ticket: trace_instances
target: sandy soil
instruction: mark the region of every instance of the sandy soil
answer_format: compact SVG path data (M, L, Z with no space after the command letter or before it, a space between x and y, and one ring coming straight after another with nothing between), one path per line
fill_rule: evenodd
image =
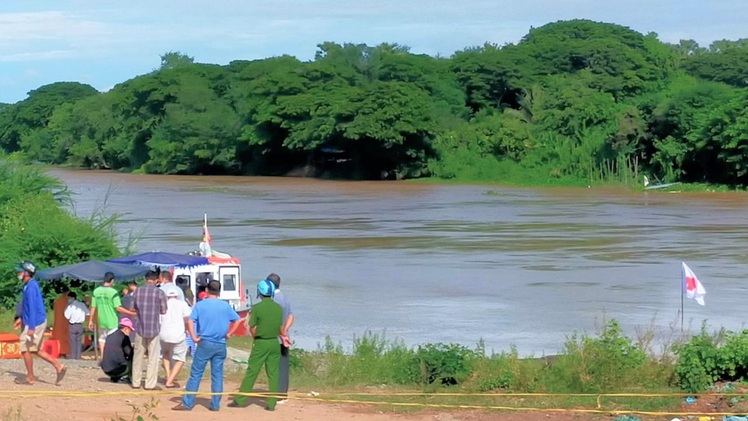
M298 392L291 394L296 396L272 412L264 411L264 401L255 398L248 408L227 408L225 398L220 412L209 412L207 397L198 397L196 406L191 412L177 412L170 409L180 401L180 394L171 389L154 392L135 390L126 384L112 384L92 361L63 361L69 368L66 377L60 386L54 386L54 370L47 364L39 360L34 361L38 381L32 386L14 384L14 378L25 378L25 370L21 360L0 360L0 415L3 421L53 420L57 421L76 420L112 420L117 415L128 421L132 419L132 405L140 406L154 399L159 405L150 412L161 420L200 420L223 421L255 418L265 420L299 420L322 421L344 420L375 421L393 420L412 421L479 421L490 420L509 421L532 420L565 421L612 420L613 416L587 415L571 413L517 412L496 412L472 410L449 410L443 411L427 410L403 413L366 405L324 403L308 400L306 393ZM80 397L44 396L30 396L34 391L65 391L88 392L95 395ZM226 381L225 390L236 390L238 384ZM209 382L206 378L201 385L201 391L209 391ZM116 395L94 396L102 392L122 392ZM145 420L149 420L148 414L141 412ZM15 415L20 407L20 419Z

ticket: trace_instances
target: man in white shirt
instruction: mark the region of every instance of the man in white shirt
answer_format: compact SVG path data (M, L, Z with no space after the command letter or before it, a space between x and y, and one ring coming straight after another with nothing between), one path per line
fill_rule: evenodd
M177 297L182 301L185 301L185 298L183 290L173 282L173 278L172 274L169 270L165 270L160 272L159 277L159 288L168 296L169 291L174 291L177 293Z
M174 388L181 387L174 380L183 366L186 359L187 350L186 337L186 331L187 321L191 313L191 309L175 290L170 289L165 291L167 299L167 313L161 316L161 327L159 335L161 343L162 356L166 377L165 387L170 388Z
M82 339L84 331L83 326L86 316L90 315L89 310L85 304L77 300L76 292L68 292L68 305L64 312L64 317L68 320L69 326L69 340L71 351L70 358L78 360L81 359L82 345Z

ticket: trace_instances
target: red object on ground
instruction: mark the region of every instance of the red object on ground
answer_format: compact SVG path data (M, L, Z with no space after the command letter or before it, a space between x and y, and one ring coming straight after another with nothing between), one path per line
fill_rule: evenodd
M4 333L0 332L0 359L17 359L21 358L19 347L19 335L12 333Z
M55 359L59 358L60 354L60 344L58 340L54 339L45 339L42 343L42 350L48 353L51 357Z

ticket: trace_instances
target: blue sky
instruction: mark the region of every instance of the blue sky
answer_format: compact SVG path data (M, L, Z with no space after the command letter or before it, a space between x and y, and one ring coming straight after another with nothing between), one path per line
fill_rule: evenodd
M118 83L152 70L160 65L160 53L178 50L193 57L199 62L225 64L236 59L255 59L287 54L306 60L313 57L317 44L326 41L378 44L382 42L394 42L409 46L414 53L449 55L468 46L480 45L487 41L501 44L518 41L530 28L559 20L582 18L621 24L642 32L656 31L664 41L675 42L682 38L693 38L703 45L719 39L748 38L748 0L353 0L105 0L0 0L0 102L12 103L24 99L28 91L56 81L80 81L103 91Z

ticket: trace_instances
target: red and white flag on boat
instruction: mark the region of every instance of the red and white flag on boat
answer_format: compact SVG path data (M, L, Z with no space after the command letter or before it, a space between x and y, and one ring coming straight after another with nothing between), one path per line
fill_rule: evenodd
M694 301L703 306L705 305L704 298L706 294L706 290L696 276L693 271L689 268L685 262L682 262L682 280L684 285L687 298L696 300Z
M207 221L207 214L204 214L203 229L203 234L202 241L200 244L200 251L204 257L209 257L212 255L211 246L211 238L208 230Z

